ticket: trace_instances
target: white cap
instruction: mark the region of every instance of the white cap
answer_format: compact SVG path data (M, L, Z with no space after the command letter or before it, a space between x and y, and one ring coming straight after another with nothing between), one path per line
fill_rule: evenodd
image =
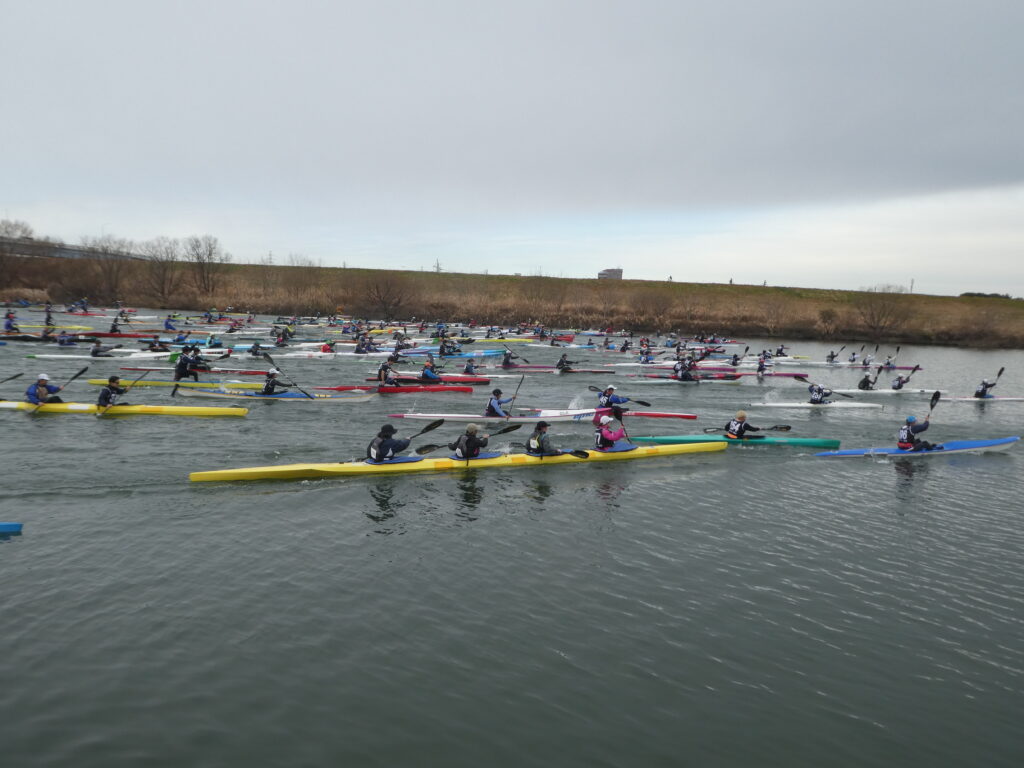
M599 422L601 425L605 425L613 421L612 417L611 417L607 415L603 415L600 419Z
M616 389L615 385L609 385L604 389Z
M43 373L42 373L38 375L37 380L43 380L47 381L51 379L50 378L47 374Z
M275 367L268 370L268 375L273 375L280 374L280 370Z

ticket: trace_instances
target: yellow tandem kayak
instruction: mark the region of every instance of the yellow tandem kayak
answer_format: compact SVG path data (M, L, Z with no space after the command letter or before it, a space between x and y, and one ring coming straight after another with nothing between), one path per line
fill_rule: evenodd
M201 407L146 405L114 405L107 409L103 409L94 404L82 403L52 403L39 406L26 402L0 401L0 410L14 410L38 413L85 414L97 414L103 411L103 416L148 415L206 417L242 417L248 413L248 409L241 407Z
M283 480L360 475L399 474L432 471L445 471L499 467L512 468L516 467L587 463L655 458L683 454L719 452L726 449L726 443L699 443L633 447L628 450L602 452L590 450L586 459L567 454L541 457L524 454L482 454L481 458L465 460L448 457L438 458L405 457L382 463L353 462L337 463L314 463L249 467L233 469L193 472L188 476L192 482L209 482L255 480Z

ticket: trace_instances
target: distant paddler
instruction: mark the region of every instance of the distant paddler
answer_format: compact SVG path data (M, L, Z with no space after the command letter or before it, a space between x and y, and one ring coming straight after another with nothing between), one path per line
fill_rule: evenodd
M261 344L257 341L255 341L248 350L248 354L252 357L261 357L263 353Z
M436 373L433 361L428 359L424 364L420 374L420 378L431 381L439 382L442 381L442 377Z
M127 392L128 389L120 386L120 377L116 375L111 375L108 379L107 383L100 391L98 399L97 406L103 408L108 408L116 404L117 398ZM121 405L127 405L127 403L118 403Z
M164 331L177 331L177 328L173 325L172 318L172 314L167 314L164 321Z
M66 330L61 330L57 337L57 345L61 347L78 346L77 345L73 337L68 334Z
M517 367L512 361L519 358L519 356L514 354L510 349L506 348L506 350L503 354L502 360L500 365L504 368Z
M562 353L559 359L555 364L555 368L560 371L571 371L573 366L577 364L577 361L568 360L567 353Z
M15 321L16 321L16 317L15 313L9 311L5 317L4 328L4 333L15 333L20 332L20 328Z
M60 392L63 388L49 383L50 378L45 372L38 375L36 382L31 385L26 391L26 398L28 402L38 406L43 404L52 403L60 403L65 402L56 393Z
M615 394L616 387L613 385L608 385L605 389L599 392L598 397L598 408L611 408L618 418L624 409L620 407L626 403L630 402L630 398Z
M332 341L326 341L320 348L320 352L326 354L335 353L335 344L338 342Z
M692 381L696 380L692 372L695 365L695 360L691 357L685 357L676 361L673 366L673 377L681 381Z
M753 432L760 431L760 428L750 425L747 421L747 415L745 411L739 410L734 417L725 427L726 438L742 439L747 432Z
M122 345L117 345L110 347L103 346L98 339L93 342L93 345L90 349L90 357L97 357L110 358L115 356L109 353L113 349L119 348Z
M477 374L475 364L472 358L468 358L463 370L462 374L470 376L476 376Z
M390 424L384 424L376 436L367 447L366 455L367 461L378 462L394 458L399 453L407 449L411 443L411 439L396 439L396 428Z
M981 383L977 387L973 395L974 398L985 398L989 397L988 391L996 386L996 381L991 381L987 379L983 379Z
M817 405L822 405L831 402L827 398L834 394L832 390L825 388L818 384L814 383L809 385L808 389L810 396L809 403Z

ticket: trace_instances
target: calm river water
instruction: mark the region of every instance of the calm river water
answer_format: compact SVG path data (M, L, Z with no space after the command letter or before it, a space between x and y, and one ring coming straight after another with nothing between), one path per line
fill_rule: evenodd
M96 768L115 766L580 766L1018 766L1024 763L1024 554L1021 453L934 457L913 463L815 458L809 449L766 447L617 464L276 483L189 485L189 471L265 464L341 460L359 455L389 411L479 412L488 387L473 395L397 396L362 405L256 403L246 420L2 414L5 471L0 479L0 519L24 522L25 534L0 541L3 765ZM697 412L698 422L627 423L633 434L696 432L725 422L739 406L760 400L804 400L802 387L781 381L692 387L640 384L619 370L614 379L623 394L649 399L656 409ZM880 411L813 412L749 408L753 424L792 423L793 436L839 437L845 448L889 445L905 415L927 413L927 397L903 396ZM914 378L920 386L970 394L979 379L1007 366L995 394L1024 396L1024 353L903 347L898 362L925 366ZM938 440L1024 434L1024 403L939 403L928 438ZM518 397L523 405L563 407L594 402L586 387L612 378L582 374L575 377L530 376ZM279 361L305 385L357 383L374 367L370 362ZM67 377L83 362L24 360L34 349L14 343L0 348L0 379L17 371ZM589 428L559 424L552 431L558 445L589 447ZM807 369L828 385L854 387L859 372ZM168 403L166 389L134 390L131 402ZM82 378L66 394L90 402L96 393ZM822 360L826 345L795 342L795 351ZM0 386L0 397L20 399L25 379ZM557 353L523 347L532 362L553 363ZM577 351L594 368L615 357ZM89 375L114 373L115 364L98 363Z

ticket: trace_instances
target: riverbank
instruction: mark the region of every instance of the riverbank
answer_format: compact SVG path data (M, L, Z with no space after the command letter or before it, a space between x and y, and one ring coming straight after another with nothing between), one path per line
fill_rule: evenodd
M484 323L539 322L558 327L626 327L641 331L713 332L731 335L784 336L790 338L1024 348L1024 301L1001 297L947 297L885 291L840 291L789 287L626 280L571 279L548 277L398 271L352 268L232 264L207 265L201 274L190 262L163 264L144 259L118 260L116 270L107 260L35 258L20 258L0 294L0 300L21 297L58 302L85 295L100 303L120 298L127 304L155 307L234 307L267 314L302 315L337 312L370 317L420 317Z

